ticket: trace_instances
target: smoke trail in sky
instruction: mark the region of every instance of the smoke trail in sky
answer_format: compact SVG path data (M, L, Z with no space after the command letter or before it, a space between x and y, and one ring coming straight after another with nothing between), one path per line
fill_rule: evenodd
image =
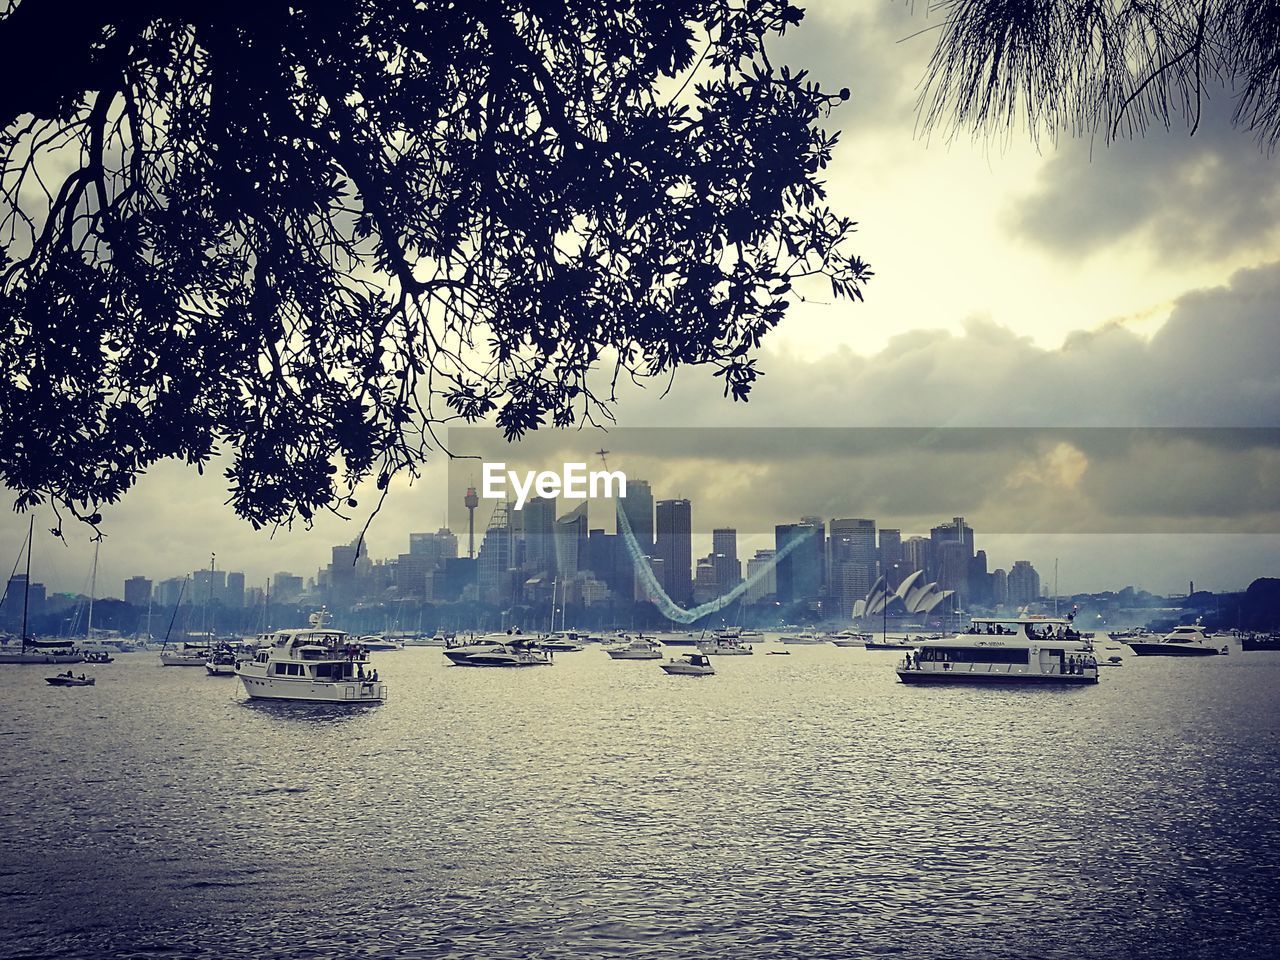
M690 609L683 608L673 601L659 583L646 557L643 549L635 537L620 499L616 501L617 527L622 534L634 567L639 574L650 596L664 615L674 622L691 623L706 615L720 610L735 600L774 569L778 562L807 540L804 536L794 538L777 551L771 559L727 593Z

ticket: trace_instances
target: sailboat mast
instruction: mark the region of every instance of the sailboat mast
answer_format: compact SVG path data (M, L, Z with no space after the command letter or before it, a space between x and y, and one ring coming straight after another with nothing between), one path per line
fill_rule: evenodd
M185 576L180 586L180 591L175 605L169 626L166 632L163 645L167 646L168 641L180 607L182 598L185 591L185 586L189 578Z
M24 587L24 597L21 642L21 652L25 653L27 638L28 610L31 568L31 551L33 543L33 535L34 513L30 519L27 546L26 569L26 575Z
M100 541L95 540L95 549L94 558L91 575L90 594L88 609L86 632L86 642L92 641L92 628L94 601L96 594L96 578Z

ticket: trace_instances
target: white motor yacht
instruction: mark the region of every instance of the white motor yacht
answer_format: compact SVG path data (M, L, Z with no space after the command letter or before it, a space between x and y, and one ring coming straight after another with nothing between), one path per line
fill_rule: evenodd
M583 650L585 637L575 631L559 631L537 639L537 649L554 652L579 652Z
M672 659L659 665L667 674L678 675L705 676L714 675L715 671L709 659L705 654L699 653L695 654L686 654L678 659Z
M312 628L277 631L269 647L259 650L251 660L241 660L235 669L249 697L257 699L344 703L384 702L387 698L387 685L378 678L377 670L371 667L367 653L346 633L332 629Z
M1072 627L1070 620L1038 617L1014 618L976 618L968 632L935 639L923 640L898 666L897 673L903 683L1034 684L1067 685L1098 683L1098 667L1089 645Z
M237 657L230 644L222 643L210 651L205 663L205 667L208 674L212 676L234 676L236 672Z
M709 656L736 656L753 655L753 650L751 644L743 644L739 639L723 637L717 634L711 641L704 641L698 644L698 650L702 653Z
M828 638L824 635L818 633L811 629L802 632L786 634L780 637L782 643L790 645L810 645L825 644L829 642Z
M514 667L548 665L553 663L548 653L536 647L536 641L523 635L502 633L488 635L452 645L444 650L444 654L455 666L486 667Z
M1224 655L1229 652L1229 644L1218 644L1211 640L1199 624L1178 626L1162 638L1156 639L1148 637L1140 639L1131 639L1123 641L1137 656L1203 656Z
M662 659L663 655L658 644L649 638L639 637L635 638L623 638L623 641L605 648L607 653L613 659L628 660L645 660Z
M831 641L836 647L863 647L874 640L873 635L866 633L862 633L851 630L843 630L832 636Z

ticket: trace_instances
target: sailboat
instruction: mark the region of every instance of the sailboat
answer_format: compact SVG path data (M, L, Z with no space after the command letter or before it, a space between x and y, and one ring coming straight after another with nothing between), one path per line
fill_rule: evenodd
M184 578L179 593L161 651L160 658L162 666L191 666L200 667L205 665L208 648L207 644L180 642L171 645L169 639L183 596L188 578Z
M83 661L84 657L71 639L37 640L28 636L28 614L34 522L34 515L30 519L28 536L25 544L26 556L26 575L23 599L23 611L20 642L17 650L12 649L14 644L7 642L0 647L0 663L31 664L78 663ZM14 567L16 573L17 560Z

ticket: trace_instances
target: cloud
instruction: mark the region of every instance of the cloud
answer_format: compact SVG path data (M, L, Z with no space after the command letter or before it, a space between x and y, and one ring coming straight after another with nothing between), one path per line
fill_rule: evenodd
M1201 127L1191 136L1185 128L1156 129L1139 139L1118 141L1106 146L1085 141L1065 142L1041 169L1035 189L1012 204L1006 218L1015 231L1056 253L1080 258L1122 246L1150 247L1157 259L1178 262L1220 261L1233 254L1274 246L1280 215L1280 184L1274 155L1260 149L1256 139L1231 125L1232 105L1222 91L1205 105Z

